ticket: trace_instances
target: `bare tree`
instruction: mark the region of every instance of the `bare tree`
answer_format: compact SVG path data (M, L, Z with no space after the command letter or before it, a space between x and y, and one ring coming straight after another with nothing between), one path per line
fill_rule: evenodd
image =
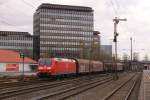
M144 59L144 61L149 61L149 58L147 54L145 54Z
M101 50L100 52L100 56L99 59L104 61L107 60L112 60L112 55L107 54L105 51Z
M139 53L135 52L133 54L133 60L135 61L139 61Z
M123 56L123 58L122 58L124 61L128 61L129 59L129 58L128 54L124 53Z

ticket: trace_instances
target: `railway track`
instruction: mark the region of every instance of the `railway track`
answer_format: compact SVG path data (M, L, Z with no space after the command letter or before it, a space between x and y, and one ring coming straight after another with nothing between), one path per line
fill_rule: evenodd
M112 83L113 79L107 79L109 80L105 79L107 80L98 81L98 80L91 82L79 85L75 87L70 88L62 90L59 90L59 92L57 91L50 94L44 95L39 98L33 98L36 100L67 100L65 99L70 100L70 99L68 98L73 97L77 95L87 91L91 89L99 86L103 86L105 83L108 84ZM124 73L124 75L122 74L118 75L121 76L121 77L125 75ZM86 100L85 98L84 100Z
M137 73L139 74L136 74L126 81L116 88L106 96L103 100L129 100L130 97L135 87L138 82L139 78L140 80L141 74L142 73Z
M24 81L20 82L22 81L16 82L12 82L0 83L0 90L8 88L15 87L25 86L37 83L43 83L47 81L33 80L35 81Z
M8 88L10 88L14 87L12 88L17 87L26 86L34 84L39 84L49 82L59 81L61 80L55 80L57 79L53 80L55 79L51 80L37 80L39 79L35 80L22 81L8 82L4 82L0 83L0 90ZM68 80L68 78L62 78L61 81L63 80ZM101 76L104 76L108 74L106 74L101 74ZM77 77L71 77L73 78L69 78L69 79L73 79ZM84 77L86 76L81 76Z
M45 95L39 98L34 98L37 100L42 100L49 99L54 100L52 99L59 100L63 100L75 95L76 95L83 92L95 87L111 81L112 79L113 81L112 77L110 78L106 78L102 80L96 80L91 82L85 83L84 81L84 84L80 84L76 86L66 89L59 91L60 92L57 91L47 95Z
M38 85L40 84L35 85L31 86L33 85L26 87L26 86L23 88L17 88L19 89L14 88L3 91L0 92L0 99L4 99L14 97L16 97L23 94L31 93L36 91L49 89L53 88L62 87L71 87L82 84L84 82L89 82L89 80L90 82L89 77L85 77L83 78L84 77L70 80L55 82L51 82L43 84ZM101 81L107 78L107 79L109 78L110 80L110 76L105 76L105 74L102 78L101 74L99 77L91 76L92 80L91 78L91 81L94 80L98 80L99 78L99 82L101 79Z

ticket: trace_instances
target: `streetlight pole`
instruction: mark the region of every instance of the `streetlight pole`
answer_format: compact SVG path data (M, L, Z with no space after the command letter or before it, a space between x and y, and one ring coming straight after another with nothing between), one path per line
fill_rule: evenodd
M92 65L91 66L93 52L93 41L95 40L92 40L91 43L90 47L91 45L90 49L89 58L89 75L91 73L91 69Z
M20 53L20 58L22 58L22 76L21 80L24 80L24 57L25 59L24 53Z
M114 79L118 79L117 70L117 37L119 34L117 32L117 25L119 22L120 21L126 21L128 19L120 19L116 17L113 19L114 23L114 36L115 50L115 67L116 65L115 70L115 74Z
M131 60L130 65L131 63L130 68L131 70L132 68L132 37L130 38L131 42Z
M24 79L24 55L22 59L23 59L23 74L22 72L23 76L23 81Z

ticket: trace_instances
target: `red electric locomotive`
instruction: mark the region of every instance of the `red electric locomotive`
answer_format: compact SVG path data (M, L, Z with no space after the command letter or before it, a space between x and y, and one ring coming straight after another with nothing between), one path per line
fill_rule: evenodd
M40 77L44 77L49 76L47 77L54 76L62 75L60 76L67 75L84 74L91 73L104 72L105 70L105 72L110 70L113 71L113 65L110 61L110 63L105 63L104 65L101 61L97 61L82 59L75 59L59 58L43 58L39 60L38 71L37 75ZM119 71L122 71L123 69L123 65L118 63L117 65L117 69L115 70Z
M76 63L75 60L71 59L53 58L43 58L39 60L38 72L38 76L40 77L53 76L59 75L72 74L76 74L76 69L77 71L76 67Z

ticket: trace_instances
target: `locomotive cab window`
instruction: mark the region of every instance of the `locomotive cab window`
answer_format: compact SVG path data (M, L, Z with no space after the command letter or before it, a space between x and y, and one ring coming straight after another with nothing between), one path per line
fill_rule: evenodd
M39 65L47 65L48 66L52 64L50 63L52 63L50 59L40 59L39 61Z
M42 59L39 60L39 65L44 65L45 63L46 62Z
M50 59L46 59L45 62L46 65L51 65L51 60Z

